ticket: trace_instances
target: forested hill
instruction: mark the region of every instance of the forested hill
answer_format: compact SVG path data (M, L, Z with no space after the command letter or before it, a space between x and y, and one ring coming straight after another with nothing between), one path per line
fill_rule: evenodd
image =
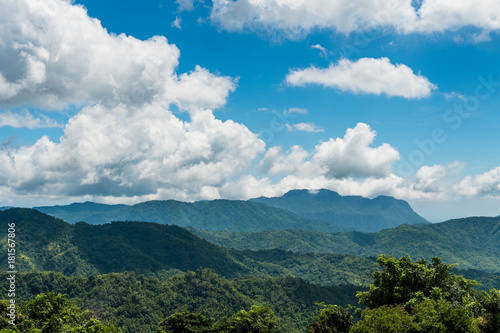
M332 223L351 228L358 231L376 232L383 229L392 228L402 224L413 224L430 223L414 212L406 201L400 200L387 196L380 196L373 199L370 199L359 196L342 196L335 192L324 189L315 191L305 190L292 190L280 197L260 197L249 201L263 203L270 206L284 209L304 217L316 219Z
M384 230L374 233L349 232L345 233L331 234L320 232L300 230L272 231L263 233L208 232L190 229L195 234L217 244L242 250L246 249L257 250L276 248L298 252L315 252L346 253L364 256L375 256L381 253L397 256L411 255L415 258L423 257L428 259L437 256L450 263L458 263L461 269L477 269L500 273L500 217L471 217L469 218L457 219L435 224L409 225L402 225L396 228Z
M268 230L302 229L307 230L319 230L329 232L337 232L349 230L333 223L301 217L288 211L259 203L233 200L222 200L206 201L191 203L172 200L165 201L150 201L130 206L120 205L109 206L90 202L60 206L34 207L39 211L72 223L83 221L92 224L102 224L114 221L141 221L182 226L192 226L199 229L208 230L225 230L254 232Z
M373 260L350 255L336 255L296 254L281 250L252 252L226 249L199 238L181 227L144 222L117 222L101 225L89 225L85 223L70 224L32 209L22 209L16 208L0 212L0 226L15 221L17 249L16 258L18 272L58 271L70 276L86 276L114 272L135 271L160 278L164 278L182 271L195 270L201 267L213 269L216 273L228 278L251 276L263 277L294 276L319 285L349 284L366 285L370 282L369 273L377 267ZM0 228L0 243L6 252L7 228Z

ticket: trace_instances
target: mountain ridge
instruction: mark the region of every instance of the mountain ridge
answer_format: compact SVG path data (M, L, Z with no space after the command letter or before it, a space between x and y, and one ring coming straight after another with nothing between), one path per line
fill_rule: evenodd
M187 228L193 233L211 242L223 246L243 250L263 250L275 248L297 252L330 253L345 253L362 256L375 256L382 253L390 255L401 256L411 255L416 258L423 257L429 259L435 256L441 257L444 261L460 264L459 268L470 269L478 269L494 272L500 272L500 264L497 260L500 256L500 217L470 217L461 219L455 219L433 224L401 225L395 228L382 230L376 233L348 232L331 234L318 231L294 230L276 230L264 233L210 232Z
M342 196L336 192L324 189L318 190L293 190L286 193L280 197L261 197L248 200L250 201L263 203L273 207L285 209L300 216L324 221L351 228L359 231L374 232L389 228L393 228L401 224L421 224L429 222L414 212L408 202L388 196L381 196L371 199L360 196Z
M193 203L174 200L153 200L131 205L107 205L88 202L66 205L33 207L38 210L71 223L84 221L90 224L102 224L114 221L143 221L177 225L183 227L191 226L199 229L213 231L222 230L256 232L270 230L302 229L329 232L340 232L353 230L373 232L397 226L404 223L409 224L429 223L415 212L407 202L387 196L380 196L370 199L359 196L342 196L335 192L323 189L314 191L306 190L292 190L279 197L268 198L262 197L246 200L231 200L223 199L198 201Z

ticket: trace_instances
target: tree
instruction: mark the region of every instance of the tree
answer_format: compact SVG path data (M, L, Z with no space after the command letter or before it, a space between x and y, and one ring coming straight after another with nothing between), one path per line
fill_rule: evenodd
M495 289L491 289L489 293L483 292L480 297L479 302L481 305L481 309L479 321L479 326L483 332L488 333L496 333L500 332L500 291Z
M176 313L172 315L167 318L160 324L160 328L156 333L208 333L212 332L212 326L214 319L212 318L206 318L203 313L193 313L186 311L181 311L183 312Z
M437 257L432 258L432 262L427 265L425 258L413 263L411 257L403 257L399 260L393 257L388 257L384 255L380 255L377 259L378 263L384 270L372 273L374 281L367 292L360 292L356 295L360 304L364 304L371 308L379 307L384 305L411 304L428 298L436 300L441 299L464 306L466 306L473 301L475 292L474 288L478 283L473 280L468 280L450 273L450 269L455 265L446 265Z
M316 303L323 307L320 311L319 317L317 318L307 325L307 333L347 333L353 324L353 319L351 314L344 308L340 306L336 305L326 305L323 303Z
M52 333L68 331L69 326L70 327L79 325L77 317L79 310L75 304L70 302L61 294L57 294L54 292L49 292L47 293L38 295L32 300L24 304L21 310L28 318L26 325L36 329L40 329L42 333Z
M233 315L230 319L225 318L219 323L214 326L214 331L222 333L271 333L277 324L276 316L270 308L266 306L259 306L253 305L249 311L242 310Z
M48 292L49 293L39 294L33 299L25 303L19 308L16 314L19 323L17 327L23 332L52 333L64 332L85 333L120 333L122 330L111 324L104 324L98 320L91 318L90 312L81 310L73 303L66 299L65 295ZM1 323L4 318L0 318Z

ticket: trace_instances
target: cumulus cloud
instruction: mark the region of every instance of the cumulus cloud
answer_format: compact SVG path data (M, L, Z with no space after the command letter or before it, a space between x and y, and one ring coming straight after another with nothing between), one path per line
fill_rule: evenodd
M342 59L336 64L332 64L327 68L322 69L312 66L305 69L291 70L284 81L291 86L304 86L310 84L315 84L350 92L392 96L398 96L406 98L417 98L428 97L436 86L430 82L426 77L415 74L412 69L405 65L401 64L393 65L388 58L382 58L378 59L370 58L362 58L354 62L347 59Z
M27 128L31 129L40 128L46 128L63 127L63 125L52 119L44 115L40 115L39 117L32 116L34 115L27 110L20 113L8 112L0 112L0 127L10 126L16 128Z
M244 126L230 120L222 121L215 118L212 109L225 105L228 94L236 88L236 79L214 74L198 66L188 73L176 73L180 51L164 37L158 36L143 42L130 36L109 34L98 21L89 17L83 7L57 0L21 0L16 2L1 0L0 29L2 33L0 53L5 61L0 62L0 105L4 107L29 105L48 110L64 108L70 105L82 105L81 110L67 122L59 143L44 136L31 146L7 147L0 151L0 187L3 193L28 196L79 198L98 197L106 198L121 197L151 199L163 196L187 200L200 199L200 195L212 196L215 192L210 187L220 187L230 178L244 172L264 149L264 142ZM51 126L57 124L44 116L35 117L29 112L18 114L6 112L0 118L3 125L32 127ZM169 110L172 103L189 113L189 120L181 120Z
M395 26L399 30L406 31L410 30L417 17L410 1L390 0L385 1L373 0L347 0L335 1L313 0L271 0L267 1L253 0L214 0L211 15L211 20L223 28L230 31L252 30L257 31L278 31L290 38L294 38L305 35L314 29L332 29L344 33L383 26Z
M62 109L71 104L80 105L99 102L111 106L121 103L138 106L160 99L165 103L178 102L184 105L188 102L186 97L178 96L177 92L182 91L190 86L202 95L190 102L191 106L202 108L214 108L224 104L228 91L234 89L235 82L229 77L217 77L217 82L209 82L216 77L205 70L198 67L191 73L177 77L176 70L180 53L177 47L168 43L165 37L159 36L143 41L130 36L109 34L101 25L97 19L90 18L83 7L59 0L22 0L14 2L2 0L2 11L0 15L2 38L0 45L0 54L2 58L0 65L0 106L7 107L27 104L44 109ZM210 87L206 90L201 86L208 82Z
M456 1L452 0L424 0L421 5L418 11L418 15L420 19L414 29L417 31L430 32L450 30L457 29L466 26L478 27L484 31L494 31L500 29L500 2L493 0L483 0L479 1L469 0Z
M452 0L425 0L417 2L410 0L390 0L386 1L372 0L340 0L336 1L314 0L271 0L267 1L255 0L214 0L211 15L211 20L220 27L229 31L253 31L262 32L272 35L278 34L290 38L300 38L316 29L327 29L347 34L349 33L389 27L402 34L417 32L425 33L451 31L466 27L474 27L486 32L500 30L500 3L495 0L485 0L481 1L467 0L458 1Z
M500 167L498 167L479 175L471 176L467 176L458 184L454 186L454 190L458 193L462 195L469 196L500 196Z
M19 192L39 193L45 195L56 193L63 196L81 196L85 195L108 196L142 196L156 193L161 188L175 189L197 197L201 186L221 186L228 177L233 177L246 169L257 154L263 151L264 144L244 126L230 121L223 122L214 118L212 111L196 112L190 122L184 122L175 117L171 112L158 105L148 105L132 113L127 108L120 106L109 110L100 104L84 109L69 121L60 143L54 143L45 136L32 145L0 152L0 184L15 189Z
M263 170L272 174L281 173L291 175L319 175L328 178L343 178L351 176L360 177L384 177L392 173L392 164L400 158L397 150L388 144L383 144L378 147L371 147L376 135L369 125L359 122L355 127L347 130L343 138L330 139L317 145L312 153L305 152L300 146L293 146L286 155L281 153L280 148L274 147L268 150L261 163Z

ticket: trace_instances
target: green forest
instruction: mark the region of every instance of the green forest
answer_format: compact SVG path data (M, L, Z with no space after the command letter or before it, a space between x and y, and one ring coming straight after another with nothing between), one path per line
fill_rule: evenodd
M93 226L83 222L71 224L32 209L8 209L0 212L0 223L5 226L14 222L16 226L16 288L15 305L9 304L9 273L2 273L0 277L6 283L0 284L1 302L0 332L307 332L498 332L500 328L500 276L496 264L500 218L470 218L437 224L404 225L375 233L345 232L332 234L297 229L262 233L211 231L147 222L116 222ZM1 249L7 254L7 227L0 229ZM260 248L260 236L280 248ZM285 247L297 238L286 239L288 235L295 235L302 240L292 249ZM236 243L246 241L245 247L223 244L222 239ZM335 243L343 250L321 250ZM305 244L318 246L317 251L308 251ZM10 322L12 310L16 314L14 327ZM454 234L454 243L444 240ZM211 242L196 236L193 232L200 234ZM387 248L392 239L393 249ZM436 244L428 248L422 244ZM414 251L427 251L420 255Z

